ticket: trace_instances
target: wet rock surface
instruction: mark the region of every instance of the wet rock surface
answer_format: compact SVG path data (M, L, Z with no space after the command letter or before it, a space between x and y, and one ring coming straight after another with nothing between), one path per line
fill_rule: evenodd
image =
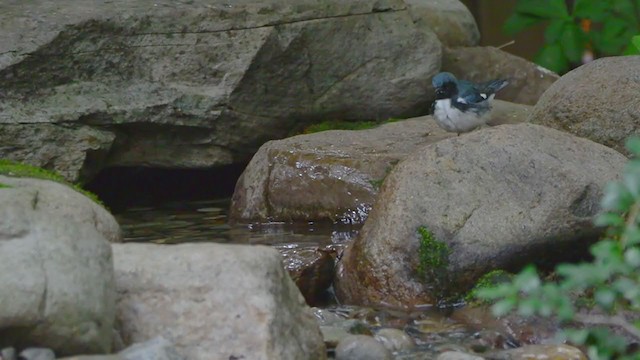
M608 146L626 154L624 142L630 135L637 134L640 128L640 91L640 56L624 56L598 59L566 74L544 93L531 115L530 122L547 126L574 134Z
M116 1L80 4L72 1L3 3L0 7L0 134L0 156L20 160L60 172L70 180L87 179L106 166L140 166L202 168L245 161L267 140L284 137L299 123L335 118L370 120L418 114L428 108L432 95L430 79L440 67L441 45L436 35L424 24L414 23L403 1L332 1L321 7L314 1L226 2L222 1ZM28 151L43 142L57 146L53 151Z
M268 359L325 358L325 349L318 326L300 293L284 269L280 255L275 250L262 246L246 246L215 244L186 244L171 246L147 244L114 244L114 266L118 291L117 312L118 328L126 345L160 335L173 343L180 355L188 359L235 358Z
M364 335L349 335L340 341L335 351L335 360L390 360L393 358L391 352L386 349L383 344L375 340L373 337Z
M313 306L321 303L324 294L331 285L333 281L336 251L329 248L312 248L306 247L300 248L299 247L286 249L280 248L279 250L283 257L284 266L309 305Z
M386 304L402 306L434 303L441 296L469 289L480 276L493 269L515 269L529 262L539 260L539 254L543 251L548 262L582 251L601 234L591 223L598 209L603 186L620 173L625 161L624 156L599 144L548 128L527 124L500 126L441 141L417 151L397 166L387 178L372 213L354 242L348 246L338 266L335 287L341 302L356 304ZM443 243L449 251L447 268L434 269L425 281L418 274L420 240L417 229L422 226L428 228L435 240Z
M496 79L508 79L510 84L495 96L499 99L522 104L535 105L543 94L560 76L527 60L493 47L456 47L454 48L446 48L443 52L442 71L447 71L455 74L458 78L480 83Z
M234 222L260 221L329 220L340 222L360 223L365 220L386 177L396 164L424 145L435 143L455 135L439 128L430 115L412 119L393 122L372 129L362 130L336 130L296 136L281 140L268 142L260 148L237 183L230 210L230 219ZM496 100L489 124L496 125L523 122L527 117L531 107Z

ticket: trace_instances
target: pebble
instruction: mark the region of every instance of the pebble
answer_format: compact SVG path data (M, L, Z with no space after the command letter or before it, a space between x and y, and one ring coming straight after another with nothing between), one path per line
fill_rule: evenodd
M398 329L392 328L383 328L378 331L375 335L375 339L381 343L390 351L401 351L413 349L415 347L415 343L411 337L403 331Z
M507 350L499 351L491 354L491 358L497 360L546 360L550 359L559 360L587 360L587 358L582 351L574 347L567 345L528 345L523 347Z
M449 351L442 353L437 356L436 360L484 360L484 358L479 356L474 355L463 352L455 351Z
M340 341L335 351L335 360L392 360L392 355L387 348L371 336L361 335L351 335Z
M0 351L0 358L3 360L17 360L16 356L16 352L14 348L10 347L6 348L5 348Z
M38 348L32 347L34 348L27 348L21 352L20 351L19 358L21 360L55 360L55 353L51 349L45 348Z

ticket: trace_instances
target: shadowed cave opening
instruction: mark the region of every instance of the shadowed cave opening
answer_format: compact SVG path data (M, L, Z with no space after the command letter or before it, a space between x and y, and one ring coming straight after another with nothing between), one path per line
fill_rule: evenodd
M243 163L203 169L173 169L146 167L112 167L104 169L92 180L82 187L96 194L113 213L119 213L129 208L136 207L158 206L169 202L192 201L228 198L232 196L237 181L247 164Z

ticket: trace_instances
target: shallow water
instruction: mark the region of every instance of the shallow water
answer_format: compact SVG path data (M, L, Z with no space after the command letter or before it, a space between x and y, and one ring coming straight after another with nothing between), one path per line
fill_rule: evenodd
M132 208L115 216L122 227L125 242L149 242L161 244L173 244L189 242L205 242L270 245L281 251L327 248L340 252L343 247L358 234L361 225L335 224L327 222L310 222L294 223L274 222L258 224L227 225L229 199L218 200L170 203L156 207ZM401 329L412 338L416 345L413 349L394 352L395 359L429 359L444 351L489 351L509 348L518 345L518 340L502 328L499 322L485 329L470 324L487 322L481 319L484 315L459 316L458 311L427 308L419 310L378 309L339 305L330 298L323 308L316 310L320 323L333 328L350 328L350 332L373 334L383 328ZM318 314L323 312L332 316L333 321L323 321ZM353 331L354 321L358 326Z

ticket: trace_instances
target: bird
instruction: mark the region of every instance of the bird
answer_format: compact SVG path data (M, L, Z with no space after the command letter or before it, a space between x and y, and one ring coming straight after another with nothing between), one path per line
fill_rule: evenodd
M433 112L436 123L447 132L455 132L458 136L462 133L469 132L485 124L489 120L492 107L492 101L496 93L508 85L508 81L504 79L499 79L477 84L463 80L458 80L452 73L446 72L441 72L433 77L432 84L435 89L436 99L433 105Z

